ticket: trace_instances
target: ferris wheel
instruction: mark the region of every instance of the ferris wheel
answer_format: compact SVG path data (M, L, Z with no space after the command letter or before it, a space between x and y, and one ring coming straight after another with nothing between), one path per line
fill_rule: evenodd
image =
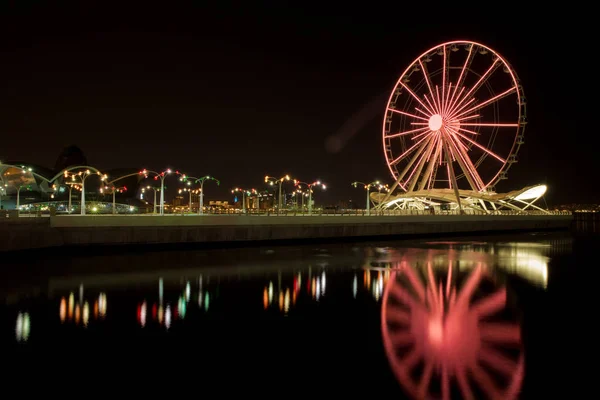
M516 162L526 123L526 102L523 90L515 71L499 53L484 45L469 41L452 41L435 46L417 57L400 76L388 100L383 125L383 145L386 162L395 181L390 191L400 189L407 193L422 193L443 190L454 192L458 199L460 189L472 193L495 193L495 185L501 180L507 178L506 172Z

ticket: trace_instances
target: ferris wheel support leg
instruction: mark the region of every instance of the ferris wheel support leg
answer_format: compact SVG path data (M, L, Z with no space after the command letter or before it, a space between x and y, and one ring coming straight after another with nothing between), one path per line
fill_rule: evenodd
M460 214L464 214L464 211L461 204L460 196L455 175L454 173L454 169L451 162L449 149L447 144L445 140L441 141L443 143L446 161L448 164L451 178L452 184L457 201L458 206Z

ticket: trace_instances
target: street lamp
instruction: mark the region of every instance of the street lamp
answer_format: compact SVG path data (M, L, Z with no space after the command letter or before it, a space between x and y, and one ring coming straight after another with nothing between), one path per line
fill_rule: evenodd
M356 181L351 184L356 188L360 185L364 187L366 191L366 205L367 215L370 215L370 189L373 187L378 187L382 186L380 182L379 181L375 181L367 184L368 183L358 182L360 181Z
M255 189L249 189L251 190L239 188L235 188L232 190L232 194L237 192L241 192L243 196L242 201L242 211L245 215L246 211L246 196L257 192L256 191Z
M189 212L191 215L192 211L192 194L196 194L199 193L199 189L194 190L194 189L189 188L185 188L183 189L179 189L178 193L181 194L184 192L189 192Z
M76 173L71 173L65 170L64 175L65 179L71 176L71 180L70 184L74 184L77 183L81 184L81 215L86 215L85 202L85 181L89 176L93 175L97 175L101 177L102 182L107 179L107 175L102 173L98 171L92 172L89 169L84 171L80 171ZM78 182L77 177L79 180Z
M114 186L116 185L112 185L110 186L104 186L106 187L100 189L101 193L104 193L104 190L110 190L112 193L112 214L116 214L116 193L123 193L128 190L126 186L118 187Z
M150 186L149 184L146 188L142 188L142 193L145 193L146 189L151 190L152 190L154 195L153 202L153 214L156 214L156 206L157 208L156 200L157 191L158 193L160 190L160 188Z
M5 196L6 195L8 184L6 184L2 185L4 186L0 185L0 209L2 209L2 193L4 192Z
M291 179L289 175L285 175L285 176L280 178L276 178L271 176L265 176L265 183L270 183L268 184L273 185L276 183L278 184L278 205L277 214L279 215L282 204L281 198L282 194L282 184L284 181L288 181Z
M28 191L31 191L31 185L19 185L17 188L16 206L17 212L18 213L20 213L20 190L24 187L26 187Z
M150 175L154 175L154 180L160 180L161 184L160 191L160 215L164 215L164 181L167 176L172 173L172 170L170 169L160 172L144 169L138 173L146 178Z
M203 186L205 181L210 180L215 181L218 186L220 185L220 181L217 179L211 176L207 175L199 178L195 177L187 176L184 173L180 179L181 181L194 180L194 183L200 183L200 192L199 211L199 215L203 215L203 203L204 191Z
M295 186L300 187L301 185L305 185L308 189L309 196L308 205L308 211L310 216L312 213L312 187L315 186L319 187L319 186L324 190L326 189L326 185L322 183L322 182L318 180L311 183L302 182L297 180L294 180L294 184Z

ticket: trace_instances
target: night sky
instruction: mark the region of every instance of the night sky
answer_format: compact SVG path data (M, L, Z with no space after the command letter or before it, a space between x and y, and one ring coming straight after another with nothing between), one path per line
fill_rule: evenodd
M583 126L588 86L595 81L595 47L589 47L585 39L592 26L571 20L569 30L557 21L569 17L564 9L516 18L507 4L510 21L484 11L472 18L459 10L456 18L437 18L428 10L381 7L370 10L342 7L330 10L275 7L185 7L153 10L141 6L137 12L89 6L77 9L53 9L31 1L32 7L0 7L0 160L23 160L52 168L63 147L75 144L83 150L90 164L101 169L123 167L159 169L170 167L197 177L210 173L222 181L221 187L207 190L207 198L229 200L231 187L260 188L265 175L289 174L305 182L321 178L329 187L328 194L318 194L317 200L332 203L350 198L362 205L364 192L351 188L350 182L379 179L392 184L382 151L381 126L386 99L402 71L422 52L446 40L469 39L488 45L504 56L519 74L528 102L528 123L518 162L498 189L506 191L537 183L548 183L547 203L598 202L598 189L589 186L598 179L594 135L599 129ZM345 137L339 148L332 146L331 137Z

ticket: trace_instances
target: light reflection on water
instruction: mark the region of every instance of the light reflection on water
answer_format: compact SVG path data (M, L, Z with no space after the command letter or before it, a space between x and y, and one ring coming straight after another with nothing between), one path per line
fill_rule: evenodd
M570 250L571 238L562 240L512 241L485 242L477 241L428 242L409 247L362 247L344 251L319 249L314 256L291 260L275 258L259 267L241 263L234 269L210 270L206 268L137 273L133 275L103 274L101 279L85 275L51 279L48 285L50 312L60 323L58 327L50 326L44 317L44 310L30 308L25 300L14 305L13 340L21 345L36 344L36 331L55 334L68 325L86 331L107 325L124 325L133 320L142 333L158 330L168 335L176 335L189 324L199 320L211 324L207 317L249 318L259 324L259 312L274 318L309 318L315 307L328 308L333 312L372 302L381 313L381 342L390 368L404 392L414 398L514 398L519 393L524 377L523 343L517 309L507 305L507 298L514 296L508 280L515 276L543 290L550 286L548 270L552 257ZM133 301L123 301L123 292L133 297ZM283 252L276 249L270 254L274 257ZM328 262L321 261L327 255ZM243 311L236 310L242 304Z

